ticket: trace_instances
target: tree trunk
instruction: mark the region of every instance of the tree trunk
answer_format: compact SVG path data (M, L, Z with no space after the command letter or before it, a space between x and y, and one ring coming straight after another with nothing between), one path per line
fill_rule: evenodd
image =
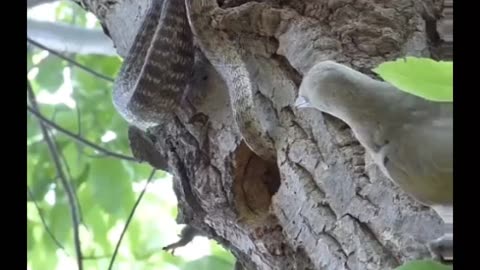
M235 37L252 56L249 66L259 89L256 101L277 149L277 163L269 163L259 158L243 143L232 116L226 85L208 61L197 61L192 85L196 94L192 100L196 110L194 120L179 119L154 130L155 150L168 161L168 171L174 175L174 188L179 200L179 222L192 225L233 252L245 269L391 269L408 260L429 257L427 243L443 234L441 219L431 210L416 203L385 177L371 161L346 124L337 119L313 110L299 112L292 108L303 75L319 60L334 60L373 76L370 70L381 62L408 55L447 59L451 58L451 3L433 0L360 0L354 1L298 0L244 1L218 1L224 9L214 17L217 23L214 27ZM150 0L122 1L112 6L97 5L99 1L89 0L87 6L107 27L120 55L125 56Z

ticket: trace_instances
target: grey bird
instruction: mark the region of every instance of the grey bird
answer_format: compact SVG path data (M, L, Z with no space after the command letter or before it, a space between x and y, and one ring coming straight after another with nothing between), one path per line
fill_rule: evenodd
M324 61L316 64L305 74L299 89L299 95L294 105L297 109L310 107L324 112L342 120L351 128L358 141L363 145L384 174L417 201L434 209L446 224L453 224L453 102L433 102L402 91L387 82L377 80L344 65L331 61ZM447 233L443 238L436 241L435 245L449 245L447 249L451 249L453 235ZM448 255L438 255L444 257Z

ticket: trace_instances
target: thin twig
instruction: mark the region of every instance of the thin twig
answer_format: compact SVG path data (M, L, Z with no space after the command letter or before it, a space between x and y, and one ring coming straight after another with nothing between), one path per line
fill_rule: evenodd
M149 183L151 182L156 171L156 169L153 169L144 187L139 196L132 209L121 234L118 241L111 259L109 265L108 270L112 270L113 264L119 249L121 242L123 238L132 219L137 207L139 204L144 194L145 193Z
M71 172L70 167L63 152L64 151L59 151L59 153L58 153L66 169L68 178L68 181L69 183L74 180L73 179ZM80 220L80 224L83 224L83 214L79 200L76 192L76 188L74 187L72 187L75 196L76 204L78 208L79 216ZM54 144L55 142L56 149L60 149L57 140L53 139Z
M61 183L67 195L67 198L70 206L73 229L74 239L74 243L76 255L78 266L78 270L83 270L83 265L82 256L81 245L79 237L79 218L74 194L70 185L66 179L65 175L62 168L55 146L52 141L45 125L42 121L39 121L40 126L44 139L48 146L51 156L53 160ZM29 100L33 108L38 111L38 108L33 90L27 78L27 91Z
M43 123L68 136L83 144L88 146L108 156L109 156L129 161L139 162L135 158L121 154L116 153L101 147L63 128L49 120L44 116L37 110L28 105L27 106L27 110L40 120Z
M101 159L106 157L108 155L103 154L99 153L101 154L94 154L88 153L84 151L81 151L82 154L92 159Z
M59 248L61 249L68 255L67 251L65 249L62 244L58 241L48 225L43 215L43 212L37 202L37 201L34 196L33 193L29 187L27 185L27 191L30 197L34 203L35 207L36 208L41 221L47 233Z
M63 152L64 151L58 151L58 153L66 169L67 175L68 183L72 183L73 179L71 172L70 167ZM72 186L74 193L77 207L78 207L79 214L80 220L80 224L83 224L83 214L79 200L76 192L76 188ZM58 112L58 107L55 107L51 121L54 122ZM53 137L53 141L57 150L60 149L59 145L56 139L54 138Z
M33 40L27 36L27 41L33 45L41 49L45 50L54 55L60 58L93 75L109 82L114 82L114 79L112 78L95 71L88 67L79 63L60 53L41 44Z

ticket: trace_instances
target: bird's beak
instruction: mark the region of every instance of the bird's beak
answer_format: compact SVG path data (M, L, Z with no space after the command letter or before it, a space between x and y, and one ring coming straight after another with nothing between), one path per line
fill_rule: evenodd
M296 100L294 104L294 107L297 108L311 108L313 107L307 99L308 98L302 97L304 96L299 96Z

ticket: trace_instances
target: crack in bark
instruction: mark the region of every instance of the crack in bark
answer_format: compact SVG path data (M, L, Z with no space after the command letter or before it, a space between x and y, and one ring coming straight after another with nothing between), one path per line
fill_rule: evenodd
M176 165L175 167L178 174L184 193L185 199L189 205L198 215L203 217L207 214L201 206L200 202L193 192L185 165L181 160L178 154L175 149L175 146L169 142L167 142L168 146L169 146L172 159L172 163Z
M333 209L330 205L326 200L324 200L319 202L318 201L317 207L321 207L322 209L326 210L329 215L331 215L331 217L327 217L332 220L332 221L337 220L337 215ZM323 216L326 217L328 216Z
M257 98L261 100L263 104L268 104L269 108L269 111L272 111L275 116L275 122L278 123L279 121L279 116L275 106L272 101L271 98L267 97L259 90L254 94L258 97ZM257 88L260 89L260 87Z
M287 159L295 166L296 166L299 171L302 171L305 176L308 177L309 181L314 183L316 188L323 198L327 197L326 196L326 192L319 186L315 180L315 179L307 169L300 164L293 161L287 156Z
M223 179L222 176L220 169L218 168L210 162L209 165L212 169L217 175L220 180L218 182L220 186L220 190L221 190L227 202L227 204L231 205L232 202L230 201L227 190L225 188L224 182L221 180Z
M359 227L362 231L363 232L381 248L383 252L387 254L394 262L397 266L401 264L401 260L388 248L383 244L377 236L370 228L365 222L363 222L353 215L349 213L346 213L342 218L346 216L350 218L359 225Z
M303 133L302 134L300 139L304 139L311 138L308 135L308 134L304 129L297 121L293 120L292 119L290 128L295 128L295 131ZM296 139L298 138L294 138L294 141L298 140ZM292 143L293 145L293 142Z
M362 199L362 200L366 201L366 202L374 207L376 211L374 212L378 213L378 210L380 207L371 201L369 197L365 195L360 194L361 190L356 190L355 193L355 195Z
M302 80L302 76L291 64L285 56L276 53L271 56L273 60L274 60L278 63L278 67L288 76L287 78L294 83L297 88L300 86ZM277 44L276 48L277 48L278 51L279 44L278 40L275 40Z
M359 142L355 140L353 140L342 144L338 144L338 148L341 150L345 150L347 148L351 148L359 146L361 146Z
M338 239L336 239L336 238L331 232L327 231L322 231L322 235L326 236L337 246L337 250L341 252L344 256L344 260L347 261L348 254L347 253L344 249L342 245Z
M313 142L316 147L318 154L320 158L317 160L317 164L315 166L316 169L319 164L326 164L327 168L329 166L327 162L326 161L325 157L324 157L319 145L318 146L318 142L313 135L313 133L311 129L310 130L310 135L309 137L312 142Z
M307 228L309 232L317 238L320 236L321 232L319 233L315 232L314 228L312 226L309 221L310 220L301 214L298 215L302 218L302 224L304 224ZM322 229L326 226L324 224L324 227Z

